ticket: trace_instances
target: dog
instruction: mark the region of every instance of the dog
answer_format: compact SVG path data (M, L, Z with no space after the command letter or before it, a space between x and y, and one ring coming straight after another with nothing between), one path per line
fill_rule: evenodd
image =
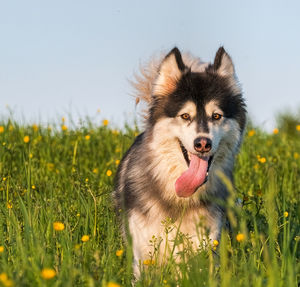
M189 237L196 248L205 242L219 239L226 212L225 204L228 194L228 187L220 175L222 174L233 183L234 160L242 140L246 122L246 106L232 60L223 47L219 48L212 63L204 63L189 54L182 54L176 46L166 55L157 60L153 60L141 69L141 75L136 76L135 86L138 103L141 98L147 105L144 132L137 136L134 142L122 159L116 175L114 196L116 209L122 211L122 227L125 237L129 235L132 241L134 264L134 273L139 277L139 264L149 257L153 248L153 238L159 238L164 243L165 226L162 222L169 218L175 227L169 230L167 238L172 246L179 231ZM158 259L161 258L165 244L160 244Z

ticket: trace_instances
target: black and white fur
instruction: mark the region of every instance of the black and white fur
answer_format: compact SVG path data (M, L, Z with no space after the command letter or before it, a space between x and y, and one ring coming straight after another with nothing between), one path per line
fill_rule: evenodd
M235 156L238 151L242 138L246 120L246 114L245 105L232 61L222 46L217 52L213 64L201 63L198 59L186 54L182 55L176 47L159 62L152 61L142 69L142 75L137 77L135 84L137 91L137 96L146 101L148 105L146 120L145 131L139 135L122 160L118 170L114 195L117 210L123 210L132 239L135 265L135 273L138 274L138 263L148 258L152 248L149 242L153 235L164 239L164 228L162 221L167 218L172 218L176 227L180 226L180 231L190 236L196 247L203 243L204 233L208 230L210 240L219 239L220 233L225 212L224 207L218 203L226 200L228 192L224 183L218 175L219 170L232 181L232 174ZM175 182L188 167L188 161L186 157L192 153L203 156L195 150L194 141L201 136L211 140L211 149L204 155L210 158L210 165L207 176L207 180L189 197L178 197L175 191ZM175 227L168 236L171 243L177 231ZM187 119L181 118L183 114L187 114L191 117ZM213 118L216 113L222 117L217 120ZM199 236L199 221L203 228Z

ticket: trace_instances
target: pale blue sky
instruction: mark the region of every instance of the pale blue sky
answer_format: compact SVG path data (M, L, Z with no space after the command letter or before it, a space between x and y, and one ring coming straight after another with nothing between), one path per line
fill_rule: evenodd
M72 111L76 121L79 115L95 115L98 108L102 109L99 119L106 118L121 126L126 116L130 121L134 118L134 100L129 95L132 91L127 81L138 68L140 62L147 60L153 53L171 49L175 44L182 50L187 50L207 61L212 61L217 48L222 44L233 58L238 76L242 85L250 114L256 123L271 128L275 112L286 108L295 109L300 106L299 78L300 54L300 1L190 1L174 1L169 0L151 1L80 1L76 0L28 1L0 0L0 116L7 113L6 105L10 106L18 118L22 113L27 121L39 121L46 122Z

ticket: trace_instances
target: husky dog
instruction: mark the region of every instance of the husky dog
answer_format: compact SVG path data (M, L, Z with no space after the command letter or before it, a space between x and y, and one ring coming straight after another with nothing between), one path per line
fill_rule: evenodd
M187 234L197 247L203 243L206 231L210 240L219 239L221 229L225 214L224 204L219 203L226 201L228 193L225 183L218 174L223 173L232 183L234 159L241 142L246 120L245 105L231 58L221 46L217 52L213 64L204 63L188 54L182 54L176 47L158 62L152 61L145 67L135 83L138 97L146 101L148 106L144 132L138 136L122 160L118 170L114 195L117 209L123 210L132 240L134 257L135 273L138 274L138 263L148 257L153 248L149 242L154 234L157 238L164 236L163 220L170 218L183 234ZM173 243L178 231L174 228L168 235L169 242ZM123 220L123 231L126 225ZM203 227L199 233L199 226Z

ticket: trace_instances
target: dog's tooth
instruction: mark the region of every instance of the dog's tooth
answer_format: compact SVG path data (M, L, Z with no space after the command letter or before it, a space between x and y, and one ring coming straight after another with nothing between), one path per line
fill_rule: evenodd
M188 153L188 157L191 162L191 155L189 151Z
M208 176L208 172L207 171L206 176Z

